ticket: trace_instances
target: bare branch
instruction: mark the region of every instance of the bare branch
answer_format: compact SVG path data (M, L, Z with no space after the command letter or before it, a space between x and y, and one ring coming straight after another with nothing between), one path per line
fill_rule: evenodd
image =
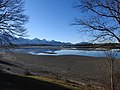
M4 46L5 43L8 44L12 41L8 40L13 37L20 36L25 36L26 30L24 27L24 24L28 21L28 17L27 16L23 14L24 10L23 5L24 5L24 1L22 0L1 0L0 3L0 44L1 42Z
M86 16L83 16L86 18L75 19L75 22L71 25L75 25L82 26L83 28L82 30L86 32L86 30L90 32L88 33L98 32L100 35L93 40L98 40L98 39L103 37L103 39L107 40L112 39L112 38L117 40L120 44L120 36L118 32L120 32L120 1L118 0L96 0L98 1L94 0L79 0L80 2L74 6L76 7L74 8L79 8L80 10L85 12ZM89 14L89 19L88 17ZM102 34L104 35L101 35Z

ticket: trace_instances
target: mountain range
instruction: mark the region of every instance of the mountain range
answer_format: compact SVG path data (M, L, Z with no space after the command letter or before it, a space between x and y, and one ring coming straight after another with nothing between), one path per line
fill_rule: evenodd
M41 44L48 45L71 45L71 43L67 42L68 43L62 42L61 42L53 40L49 41L45 39L41 39L43 40L37 38L31 39L20 38L22 37L18 38L16 38L11 40L13 44L22 45L43 45Z

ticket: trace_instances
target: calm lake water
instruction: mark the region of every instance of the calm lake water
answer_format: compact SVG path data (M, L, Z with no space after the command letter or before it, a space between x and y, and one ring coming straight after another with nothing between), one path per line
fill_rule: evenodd
M40 47L36 48L30 48L32 47L28 48L23 48L13 49L10 51L15 52L26 53L36 55L78 55L87 56L100 57L104 57L106 52L102 50L82 50L70 49L66 49L52 48L38 48ZM117 56L115 57L120 58L120 53L117 53ZM111 52L114 54L116 54L116 52Z

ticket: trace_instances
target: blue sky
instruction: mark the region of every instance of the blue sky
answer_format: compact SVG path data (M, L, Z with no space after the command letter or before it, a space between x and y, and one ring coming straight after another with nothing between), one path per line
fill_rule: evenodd
M25 0L25 14L26 14L30 17L29 22L26 26L27 30L28 28L28 33L29 37L27 38L35 38L51 40L55 40L65 42L70 42L75 43L80 42L82 41L80 33L78 33L77 28L76 26L70 26L70 24L73 20L73 17L76 17L80 15L79 11L73 8L73 4L75 0Z

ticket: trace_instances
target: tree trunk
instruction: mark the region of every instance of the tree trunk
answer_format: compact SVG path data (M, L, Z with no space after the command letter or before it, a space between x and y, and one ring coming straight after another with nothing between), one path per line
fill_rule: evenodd
M110 66L111 71L110 82L111 86L111 90L114 90L114 84L113 77L114 79L113 74L113 60L111 60L111 68Z

